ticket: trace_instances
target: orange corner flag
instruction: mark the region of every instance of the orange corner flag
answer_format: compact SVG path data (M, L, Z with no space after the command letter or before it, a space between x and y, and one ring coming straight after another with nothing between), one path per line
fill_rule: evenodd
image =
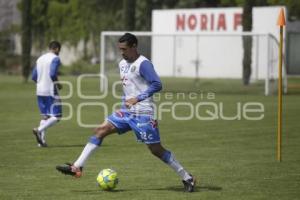
M281 8L278 18L277 23L278 26L285 26L286 25L285 18L284 10L285 9Z

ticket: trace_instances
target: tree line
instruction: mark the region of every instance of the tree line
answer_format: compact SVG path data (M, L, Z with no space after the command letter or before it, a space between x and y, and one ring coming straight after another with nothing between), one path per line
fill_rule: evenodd
M151 31L151 13L153 9L191 8L212 7L229 7L240 6L244 8L243 21L243 31L251 31L252 27L252 6L285 5L289 8L289 19L300 19L300 1L296 0L216 0L145 0L85 0L21 0L19 8L22 13L22 24L21 28L22 38L22 58L23 74L24 80L27 80L30 72L30 53L32 45L39 49L44 49L50 39L55 39L71 46L77 45L80 40L84 40L84 47L88 41L92 41L95 55L99 55L99 36L101 31L108 30ZM251 38L247 38L243 41L244 49L244 58L243 62L244 80L245 85L249 84L251 72L251 54L252 42ZM84 59L88 58L87 51L84 51Z

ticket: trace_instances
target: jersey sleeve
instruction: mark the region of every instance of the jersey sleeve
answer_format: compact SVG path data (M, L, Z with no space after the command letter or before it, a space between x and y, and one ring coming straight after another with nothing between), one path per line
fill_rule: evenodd
M55 57L52 61L50 67L50 76L52 80L52 81L56 81L58 80L57 75L58 77L58 70L61 63L60 62L60 61L59 57Z
M141 76L146 80L149 85L148 89L137 96L138 101L141 101L147 98L152 96L155 93L161 90L162 88L162 84L160 79L154 69L153 65L150 61L146 60L141 63L140 69L139 71Z
M32 80L35 82L37 82L37 75L38 77L37 73L37 69L35 65L32 71Z

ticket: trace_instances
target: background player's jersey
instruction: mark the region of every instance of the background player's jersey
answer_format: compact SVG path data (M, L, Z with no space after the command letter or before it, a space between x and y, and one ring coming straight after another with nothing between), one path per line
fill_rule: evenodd
M33 71L32 74L32 78L36 83L37 87L36 88L36 94L39 96L50 96L54 97L55 96L57 92L54 83L57 79L58 68L60 64L60 60L58 56L55 54L51 52L49 52L39 57L37 61L36 62L36 66Z
M132 63L128 63L125 59L121 60L119 64L120 74L123 86L124 98L126 100L136 97L140 101L129 109L131 113L141 114L145 114L154 115L154 108L152 96L154 93L159 91L162 87L160 79L156 73L152 64L148 59L141 55Z

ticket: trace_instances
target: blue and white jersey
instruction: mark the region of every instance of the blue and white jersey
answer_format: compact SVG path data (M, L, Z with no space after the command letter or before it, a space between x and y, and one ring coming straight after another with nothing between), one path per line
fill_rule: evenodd
M39 96L50 96L55 97L53 96L57 95L57 91L55 87L54 82L57 81L58 69L60 65L60 61L59 57L55 54L51 52L50 52L41 56L37 59L35 68L33 70L32 74L32 78L36 83L36 94Z
M161 81L154 69L153 64L144 56L140 55L133 63L128 63L125 59L121 60L119 64L120 74L123 86L123 90L124 94L123 101L132 98L136 97L138 99L138 103L131 107L128 111L134 114L144 114L153 115L154 111L153 100L152 95L156 92L161 91L162 87Z

